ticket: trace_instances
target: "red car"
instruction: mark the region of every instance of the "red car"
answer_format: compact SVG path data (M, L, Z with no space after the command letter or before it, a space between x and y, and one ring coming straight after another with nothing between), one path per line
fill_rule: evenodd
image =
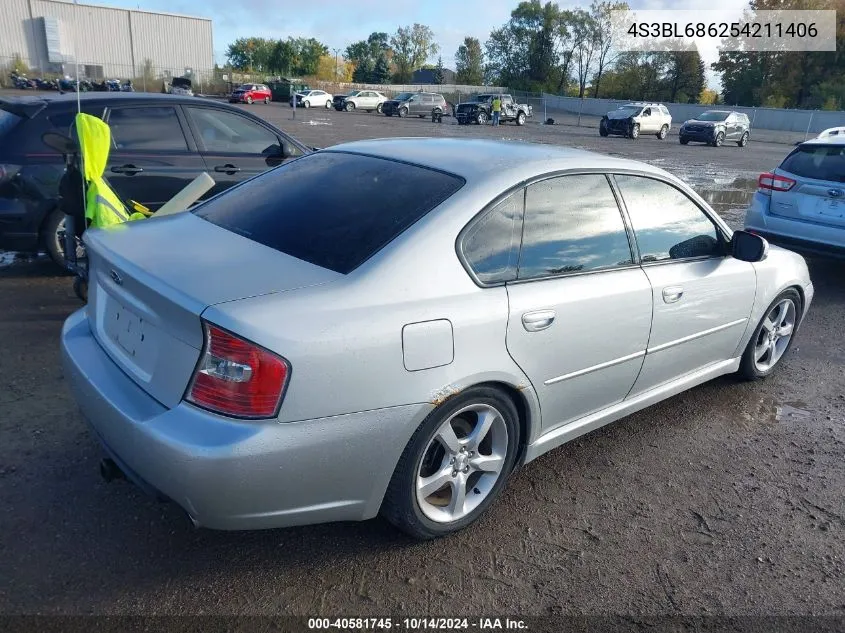
M240 103L244 102L248 104L258 101L262 101L268 105L272 98L271 90L266 85L260 84L244 84L234 90L229 99L229 103Z

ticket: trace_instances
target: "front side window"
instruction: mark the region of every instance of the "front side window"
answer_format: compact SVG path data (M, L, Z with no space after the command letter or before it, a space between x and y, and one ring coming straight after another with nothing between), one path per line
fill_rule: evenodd
M593 271L631 265L633 260L625 227L615 198L606 177L600 173L557 177L531 185L527 188L522 246L518 274L519 279L529 279L562 274Z
M125 150L187 151L188 147L175 108L156 106L113 108L110 113L108 121L115 149Z
M210 152L259 154L270 155L279 152L279 140L277 136L262 126L238 114L207 108L199 108L187 107L186 111L192 120L206 150Z
M522 227L522 220L524 201L524 190L520 189L498 204L474 223L464 236L462 243L462 251L468 264L481 282L486 284L501 283L514 280L516 276Z
M617 175L616 179L629 214L643 263L702 257L714 257L724 255L716 226L710 219L687 195L665 182L641 176Z

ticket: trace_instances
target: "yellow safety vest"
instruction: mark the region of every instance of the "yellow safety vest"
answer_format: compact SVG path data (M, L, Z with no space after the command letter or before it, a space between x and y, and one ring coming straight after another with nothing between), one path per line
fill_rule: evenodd
M133 220L145 218L143 214L129 212L123 203L103 178L110 151L111 139L110 128L102 119L83 113L78 113L74 119L81 152L84 178L87 184L86 205L85 214L92 228L100 228Z
M496 98L492 102L492 111L495 112L500 112L501 110L501 100L500 100Z

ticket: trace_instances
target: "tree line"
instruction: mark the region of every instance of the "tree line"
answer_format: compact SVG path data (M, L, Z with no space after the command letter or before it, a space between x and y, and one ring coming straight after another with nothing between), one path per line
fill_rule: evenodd
M780 9L838 8L837 52L745 52L729 41L721 49L719 59L711 68L721 74L723 89L721 96L706 88L705 65L697 50L621 51L613 38L611 11L630 8L621 0L595 0L586 8L562 8L554 1L524 0L515 7L506 23L491 32L484 44L476 37L466 37L455 52L456 84L505 86L515 91L546 92L576 96L679 102L725 103L739 105L841 109L845 104L845 0L750 0L751 10ZM398 28L395 33L377 32L344 48L342 58L316 39L292 38L285 40L241 38L228 47L227 60L237 70L374 84L409 83L415 69L431 68L435 83L443 83L445 69L440 56L435 66L429 63L441 50L430 27L418 23Z

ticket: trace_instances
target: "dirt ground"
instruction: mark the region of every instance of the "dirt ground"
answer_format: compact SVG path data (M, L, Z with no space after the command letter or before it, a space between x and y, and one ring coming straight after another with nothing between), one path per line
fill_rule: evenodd
M673 398L551 452L517 472L498 501L476 525L448 539L419 544L402 537L381 520L246 533L195 531L177 509L150 500L128 483L103 483L96 468L102 455L70 397L59 361L58 338L63 319L79 306L69 283L44 258L0 268L0 614L296 614L300 615L637 614L731 615L818 614L845 616L845 398L845 263L811 260L817 299L776 375L753 384L722 378ZM351 139L404 135L481 136L560 143L646 160L686 177L735 226L758 173L775 166L790 148L782 144L752 143L748 148L681 146L675 140L599 138L594 129L533 124L482 128L325 111L298 111L295 122L288 107L275 104L252 109L312 145L324 146Z

